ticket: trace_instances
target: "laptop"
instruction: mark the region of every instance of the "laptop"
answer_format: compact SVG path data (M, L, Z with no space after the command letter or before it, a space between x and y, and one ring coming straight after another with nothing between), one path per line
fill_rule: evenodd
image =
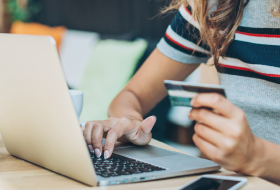
M137 146L129 144L116 147L111 158L107 160L95 157L93 153L90 153L86 145L82 132L69 92L55 44L54 38L47 36L40 36L5 34L0 34L0 131L6 147L9 153L14 156L20 158L91 186L102 185L110 185L152 180L219 170L220 166L211 161L151 146Z

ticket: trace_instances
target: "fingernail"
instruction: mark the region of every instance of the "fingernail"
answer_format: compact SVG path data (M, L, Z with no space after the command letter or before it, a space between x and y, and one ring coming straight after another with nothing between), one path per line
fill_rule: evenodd
M190 103L191 106L193 106L194 100L196 98L192 98L191 102Z
M188 118L192 121L194 120L191 118L191 110L188 114Z
M93 150L93 146L92 145L88 145L88 148L91 153Z
M107 150L106 149L104 153L104 157L106 160L109 156L109 151Z
M97 147L94 151L95 155L99 158L101 156L101 152Z

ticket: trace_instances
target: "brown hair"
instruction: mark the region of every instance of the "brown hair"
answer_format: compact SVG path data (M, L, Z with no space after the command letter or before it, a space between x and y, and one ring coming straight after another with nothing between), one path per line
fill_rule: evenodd
M199 24L200 34L201 38L198 44L202 43L207 44L210 48L210 52L214 59L214 64L217 65L220 56L225 56L228 47L234 38L234 35L242 19L244 6L250 1L248 0L244 1L244 0L191 0L193 1L185 0L172 0L171 5L164 10L163 9L163 13L167 12L171 10L178 9L183 3L185 7L186 6L191 5L192 9L192 14L194 18ZM271 9L271 13L275 16L280 16L279 12L280 8L276 7L276 0L274 0L274 5Z
M278 3L277 5L277 0L274 0L274 2L271 7L271 11L270 11L272 15L276 17L280 17L280 4ZM279 5L278 6L278 7L275 6Z

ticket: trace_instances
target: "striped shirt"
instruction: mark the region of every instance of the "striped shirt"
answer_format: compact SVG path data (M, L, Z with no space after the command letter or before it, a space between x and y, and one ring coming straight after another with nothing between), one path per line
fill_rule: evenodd
M217 67L220 84L225 87L227 96L230 101L245 111L247 119L254 134L259 137L280 145L280 18L273 16L270 12L271 5L267 1L259 0L249 1L249 3L244 9L242 20L235 34L235 38L227 50L225 58L219 58L219 62ZM176 61L187 64L200 63L206 63L209 58L209 48L200 44L197 45L199 37L199 25L192 17L190 7L181 6L178 12L172 22L168 27L165 35L156 46L164 55Z

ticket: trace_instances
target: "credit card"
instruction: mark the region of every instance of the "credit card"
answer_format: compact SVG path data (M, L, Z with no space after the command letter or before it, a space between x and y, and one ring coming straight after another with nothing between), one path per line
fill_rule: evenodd
M185 82L179 81L165 80L164 82L172 106L184 106L191 107L190 102L194 97L200 93L214 93L212 92L218 93L226 97L225 91L223 87L224 86L218 85L195 83Z

